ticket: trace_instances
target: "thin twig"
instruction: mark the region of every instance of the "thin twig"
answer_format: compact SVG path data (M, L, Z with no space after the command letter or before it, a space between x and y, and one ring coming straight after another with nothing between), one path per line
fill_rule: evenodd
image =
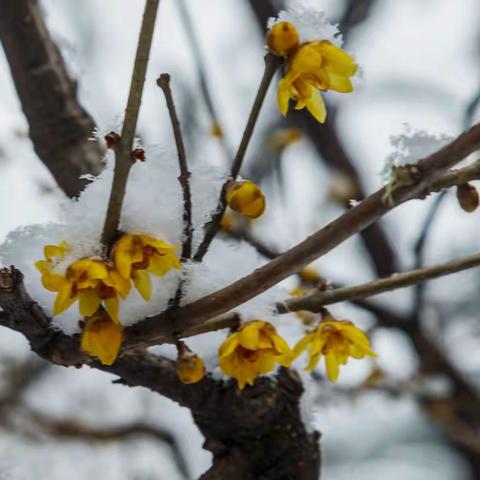
M114 177L106 216L101 239L102 244L108 249L114 240L117 234L129 171L133 164L132 155L133 144L146 74L157 13L160 0L146 0L145 8L139 38L130 88L120 140L116 148Z
M170 75L165 73L161 75L157 80L157 85L162 89L165 96L166 102L170 117L173 131L177 148L180 173L178 179L181 185L183 196L183 210L184 236L181 256L184 261L190 259L191 255L193 230L192 223L192 209L190 183L189 181L191 174L188 168L187 160L180 125L177 115L170 87Z
M436 265L394 275L390 277L377 280L360 285L319 292L299 298L293 298L288 300L280 306L281 311L292 311L305 310L316 311L325 305L346 301L366 298L371 296L409 286L476 267L480 265L480 254L475 254L470 256L464 257Z
M240 144L232 165L229 177L223 186L216 210L211 219L204 227L205 231L204 237L197 251L194 256L194 260L201 262L204 256L207 252L210 244L220 228L220 223L226 208L225 196L226 192L225 188L228 182L237 178L243 162L247 148L249 143L268 89L275 74L282 62L281 58L267 53L265 60L265 68L261 82L248 119Z

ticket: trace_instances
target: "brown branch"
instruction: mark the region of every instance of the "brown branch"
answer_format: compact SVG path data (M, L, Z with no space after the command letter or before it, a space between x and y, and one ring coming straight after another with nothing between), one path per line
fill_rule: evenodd
M40 159L50 171L60 188L70 197L76 197L88 182L79 177L86 174L99 174L102 168L102 150L97 142L90 141L95 126L93 120L78 102L76 84L70 77L59 50L48 32L38 4L36 0L1 0L0 5L0 38L6 55L17 92L30 129L30 135L35 151Z
M455 273L476 267L480 265L480 253L432 266L413 270L363 284L351 287L340 288L314 293L303 297L290 299L278 306L281 311L291 311L308 310L314 312L319 311L323 306L335 303L366 298L386 292L411 286L423 282Z
M220 228L220 223L226 208L225 195L226 193L225 188L228 182L236 179L240 171L245 155L248 146L262 106L273 77L281 65L282 61L280 58L268 53L265 57L265 68L261 82L255 99L237 152L232 165L229 177L223 186L218 203L217 207L210 220L204 227L205 230L204 237L194 256L194 260L201 262L215 236L218 232Z
M182 187L184 207L183 210L184 236L181 255L183 260L187 260L191 257L193 229L192 224L192 210L190 184L189 181L191 174L188 168L187 160L179 121L177 116L174 102L170 87L170 74L162 74L157 80L157 84L162 90L165 96L166 102L170 117L173 131L177 148L180 171L180 175L178 179Z
M307 480L318 478L320 460L319 455L318 434L307 432L300 415L299 402L303 390L300 379L292 372L282 369L276 378L259 378L254 387L239 391L233 382L223 383L208 376L198 383L191 385L182 384L178 377L174 362L148 353L137 353L120 357L111 367L92 360L79 350L78 339L50 329L50 320L28 295L23 286L21 273L13 268L0 270L0 306L8 315L8 320L0 322L5 326L20 332L26 336L35 352L50 362L68 366L85 364L120 376L119 383L131 386L143 386L168 397L191 410L195 421L205 438L205 447L214 454L214 470L225 458L236 459L235 467L246 472L245 478L262 478L266 480L276 480L280 478L296 478Z
M437 152L421 160L415 166L405 167L403 183L396 184L391 195L386 199L387 189L382 188L329 224L280 256L234 283L220 290L168 314L164 313L148 319L136 325L134 330L128 331L126 345L144 344L149 345L157 343L164 337L202 323L211 318L223 314L265 291L331 250L348 238L370 225L395 207L428 191L429 187L447 170L480 147L480 125L477 125Z
M115 168L109 202L101 239L102 244L108 249L114 240L117 233L129 172L133 164L132 155L133 144L141 101L150 51L158 8L160 0L146 0L134 65L125 115L120 139L116 147Z

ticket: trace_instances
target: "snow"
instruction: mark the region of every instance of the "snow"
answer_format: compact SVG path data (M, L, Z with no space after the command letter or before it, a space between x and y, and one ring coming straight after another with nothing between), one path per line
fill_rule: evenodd
M325 13L319 9L319 2L315 0L290 0L287 5L287 10L280 11L277 18L270 18L267 24L267 28L271 28L275 23L284 21L292 23L296 28L299 34L301 43L309 42L317 40L328 40L338 47L342 46L342 38L337 25L329 23Z

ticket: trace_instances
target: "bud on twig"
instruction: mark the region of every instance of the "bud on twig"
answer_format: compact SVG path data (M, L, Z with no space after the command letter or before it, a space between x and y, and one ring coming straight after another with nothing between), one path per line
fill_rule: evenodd
M140 161L144 162L146 158L145 155L145 151L141 148L137 148L133 150L132 155L132 159L135 161Z
M206 373L204 362L199 356L190 350L184 342L178 341L177 344L177 348L178 356L176 364L178 376L181 381L186 384L191 384L196 383L203 379Z
M468 183L464 183L466 184L458 185L456 192L458 202L463 210L470 213L476 210L479 205L479 195L477 189L472 185Z
M120 135L113 131L112 131L107 134L106 134L104 138L106 142L108 150L109 149L115 150L115 149L118 144L120 140Z

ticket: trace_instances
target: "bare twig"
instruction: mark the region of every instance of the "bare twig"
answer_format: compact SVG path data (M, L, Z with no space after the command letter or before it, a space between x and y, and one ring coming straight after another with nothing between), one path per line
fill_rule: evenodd
M170 74L162 74L157 80L157 85L162 89L165 96L166 102L170 117L173 131L177 148L180 171L180 175L178 179L182 187L184 207L183 210L184 236L181 256L183 261L191 258L193 228L192 225L192 209L190 183L189 181L191 174L188 168L187 160L179 121L177 115L170 87Z
M128 175L133 163L132 158L132 151L134 138L143 90L150 51L158 8L160 0L146 0L139 39L137 49L127 105L120 140L116 148L114 177L106 216L101 239L102 244L108 249L114 240L117 233L127 183Z
M210 220L205 226L205 232L204 237L194 256L195 261L201 262L208 249L210 244L220 228L220 222L226 208L225 197L225 187L228 182L236 179L241 168L245 155L248 146L262 106L271 82L276 72L281 65L282 61L280 58L268 53L265 58L265 70L255 99L237 152L232 165L229 177L223 187L220 196L217 207Z
M290 311L306 310L313 311L318 311L322 306L343 301L359 299L368 297L389 291L414 285L423 282L472 268L480 265L480 254L475 254L470 256L464 257L447 262L432 266L418 269L352 287L341 288L319 292L303 297L289 299L281 308Z

